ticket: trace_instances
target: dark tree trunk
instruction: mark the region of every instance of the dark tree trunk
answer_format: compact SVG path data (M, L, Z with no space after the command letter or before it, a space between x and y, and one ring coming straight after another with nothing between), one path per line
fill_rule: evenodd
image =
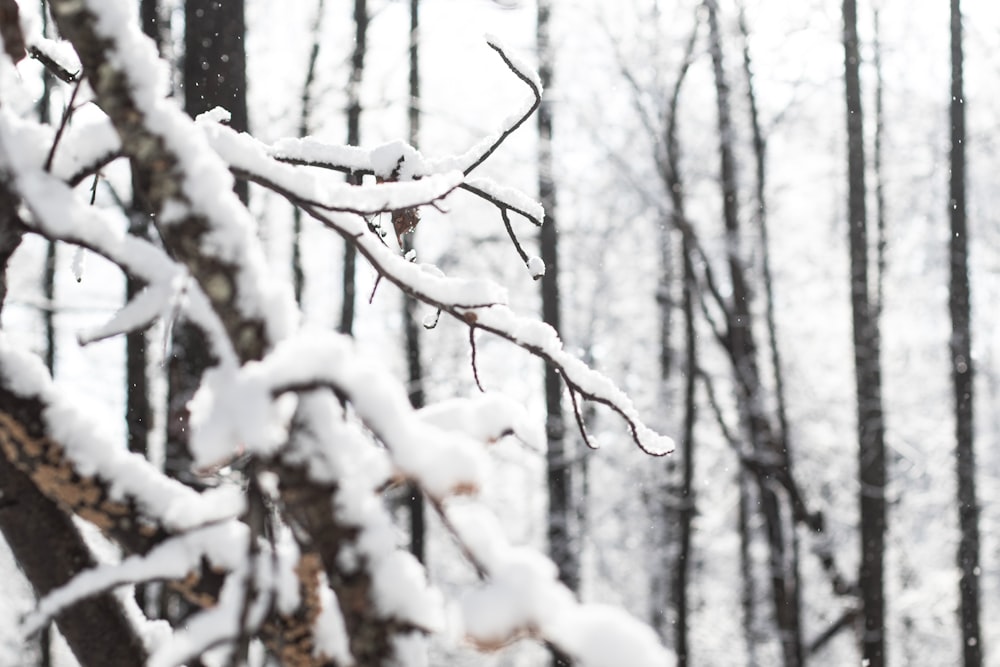
M885 502L886 468L884 440L884 421L881 392L880 337L877 318L869 290L864 141L859 68L860 60L858 45L856 0L844 0L843 4L848 152L848 202L851 288L859 450L859 467L861 543L859 586L862 598L864 630L862 637L862 654L869 667L881 667L886 664L885 649L884 555L886 524L886 506Z
M185 0L185 28L183 78L185 111L193 117L219 106L228 110L231 115L230 126L238 132L248 131L248 116L246 100L246 72L244 0ZM247 184L241 180L236 186L237 193L245 203L248 199Z
M572 469L567 451L563 410L561 379L552 366L546 365L544 382L547 417L547 479L549 507L547 533L550 556L558 567L560 580L574 591L579 586L579 566L572 542L570 523L572 515ZM543 321L553 327L557 332L561 332L557 222L556 210L557 203L552 154L553 132L551 100L544 96L538 111L539 151L539 195L545 210L545 216L540 235L541 257L545 264L546 270L541 282ZM547 91L551 88L554 76L554 58L549 40L549 34L552 3L548 0L539 0L537 8L537 40L539 72L543 89Z
M884 188L883 148L884 134L884 116L883 99L884 85L882 61L881 33L878 7L873 10L873 64L876 81L875 98L875 122L873 168L875 183L876 229L876 248L874 306L876 317L880 317L883 308L886 265L887 237L886 233L887 215Z
M43 311L43 325L45 334L44 361L49 372L54 378L56 349L55 332L55 271L57 259L57 245L55 241L46 240L45 258L43 269L43 292L45 299ZM41 124L49 124L51 120L51 94L53 86L53 76L47 67L42 69L42 93L38 103L38 114ZM51 624L47 624L38 637L39 647L39 667L50 667L52 663L51 650ZM49 37L49 13L47 0L41 0L40 10L43 36Z
M321 33L322 23L325 7L325 0L318 0L315 17L312 27L311 37L312 42L300 99L300 115L298 131L298 137L308 136L311 131L310 125L313 100L312 95L312 89L315 84L316 70L321 43ZM302 309L305 278L301 254L303 241L302 236L302 210L298 207L293 207L292 259L291 257L294 295L297 302Z
M243 0L234 0L224 3L219 0L185 0L185 48L183 72L184 108L192 117L221 105L231 113L230 125L237 131L247 131L245 50L244 45L245 24ZM165 465L167 473L197 487L199 483L190 472L191 459L187 448L188 432L188 403L198 386L202 373L213 363L203 333L182 320L174 325L168 370L168 420ZM246 184L241 182L236 187L237 193L245 203L248 195Z
M762 282L764 290L766 328L773 375L777 424L775 435L783 472L789 479L793 479L792 454L789 440L784 378L774 306L774 286L770 256L770 241L766 192L767 176L767 147L760 121L753 75L753 68L749 42L749 31L746 21L744 9L741 4L738 23L743 39L743 67L746 83L754 157L756 216L760 232ZM800 547L796 523L793 519L788 526L789 553L787 565L787 573L793 610L802 610L802 580L800 576ZM800 621L796 620L794 625L799 634L793 647L798 661L802 663L804 659Z
M129 450L144 455L148 455L148 443L152 420L152 410L149 400L147 372L146 336L144 331L136 331L126 334L126 423ZM162 53L165 37L164 22L161 18L159 0L140 0L140 16L143 32L156 41L158 49ZM149 235L149 221L150 211L137 193L144 192L146 187L137 174L133 174L133 197L129 233L144 238ZM130 302L141 290L143 285L126 274L126 299Z
M727 332L730 355L736 377L737 395L742 422L754 452L766 456L778 456L784 462L783 455L764 414L762 403L762 388L753 331L750 305L752 297L747 285L740 247L740 227L737 183L733 145L734 135L718 20L718 9L715 0L707 0L711 52L717 95L718 128L720 137L720 181L723 197L723 217L726 235L726 250L732 289ZM758 489L769 549L769 569L775 617L786 667L801 665L803 660L800 614L798 605L797 584L790 561L780 495L765 475L757 475Z
M579 557L573 545L570 523L574 514L571 493L573 488L572 467L566 443L566 430L563 412L561 379L553 366L546 364L544 374L547 448L546 459L546 474L548 497L547 538L549 555L558 568L559 579L572 590L579 590ZM542 320L561 334L557 222L556 210L557 200L553 172L553 129L551 99L546 95L542 100L537 115L539 136L538 159L539 195L545 211L540 237L540 251L546 270L541 280ZM551 0L539 0L537 4L536 36L540 79L544 90L550 91L554 76L554 57L549 40L550 20L552 8ZM572 664L565 655L553 649L552 664L557 667L564 667Z
M0 466L0 528L17 561L39 596L43 596L63 585L85 569L96 565L90 551L71 518L41 493L24 473L5 461ZM127 618L119 600L110 592L78 602L57 616L56 623L77 659L84 665L98 665L110 667L128 667L146 663L145 649Z
M966 142L963 75L962 21L960 0L951 0L951 63L952 69L950 114L951 130L950 165L950 282L949 305L952 326L951 349L956 425L956 454L960 539L958 554L958 566L961 574L960 585L963 666L978 667L983 664L979 617L979 512L975 481L973 400L974 384L974 370L971 349L971 311L968 260L968 230L966 214L965 146Z
M694 306L695 277L690 263L686 263L684 274L684 291L682 303L685 331L685 352L684 415L681 438L681 461L682 473L677 561L675 568L672 596L676 615L675 649L678 667L685 667L689 664L688 619L688 589L690 566L692 527L695 510L695 501L693 489L694 455L694 428L697 417L696 391L697 369L697 334L695 329ZM685 239L682 251L687 256L693 251Z
M362 110L360 97L366 51L367 30L369 19L366 0L354 0L355 44L351 60L351 70L348 89L347 128L347 144L353 146L361 145L360 123ZM356 252L352 244L345 244L343 271L343 298L339 330L343 333L352 334L355 314L356 288ZM357 184L361 183L361 176L348 176Z
M410 401L414 408L422 408L425 403L420 331L416 316L417 301L404 293L404 311L403 315ZM419 146L420 124L419 20L419 0L410 0L408 136L409 142L415 148ZM418 486L411 483L408 490L407 503L409 511L410 545L411 553L421 562L425 562L425 523L423 495ZM403 249L406 254L414 249L416 228L411 233L403 236Z
M697 417L696 388L698 368L694 302L698 287L692 259L694 252L691 238L684 234L681 249L683 261L683 286L682 307L685 341L684 366L684 413L682 426L680 455L681 477L679 507L674 516L664 516L665 521L676 521L678 528L676 561L666 563L667 570L672 572L669 603L675 611L674 644L678 667L686 667L689 660L688 622L692 527L695 511L693 480L694 428ZM698 22L696 18L672 92L667 109L664 152L666 164L659 169L670 203L674 229L682 228L687 215L680 166L680 151L677 114L681 90L692 61L698 30ZM670 374L671 360L669 329L669 312L674 308L669 298L669 228L661 231L661 276L659 306L661 313L661 350L660 361L661 381L666 383Z

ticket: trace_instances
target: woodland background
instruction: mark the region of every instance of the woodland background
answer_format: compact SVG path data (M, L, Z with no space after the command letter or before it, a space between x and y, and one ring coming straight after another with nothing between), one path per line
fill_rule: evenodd
M1000 486L1000 336L1000 230L996 218L1000 12L987 0L964 0L959 34L948 3L899 0L718 1L484 0L246 0L244 29L206 33L202 56L213 73L226 49L246 49L245 89L237 85L232 124L266 142L303 135L370 147L403 137L433 157L463 150L499 124L524 87L497 62L482 35L490 32L539 69L546 87L541 113L482 165L482 174L539 197L549 217L541 232L515 217L514 230L528 251L547 260L548 277L533 282L490 206L454 194L437 210L426 206L411 242L419 258L455 275L487 275L506 285L520 310L542 312L574 353L618 382L653 426L675 438L678 450L661 460L640 452L612 415L583 406L580 416L600 450L590 451L575 426L572 402L540 363L485 335L477 341L474 374L467 330L459 321L419 326L434 310L408 304L361 262L353 269L342 242L265 189L251 185L247 194L273 277L295 283L305 321L349 332L408 382L414 403L476 393L477 383L516 398L548 432L547 452L508 437L490 449L495 480L486 493L512 541L545 548L583 600L609 602L650 623L683 665L891 664L978 665L1000 661ZM9 262L3 330L47 359L55 379L122 419L111 425L125 444L150 425L145 448L152 460L171 467L177 400L167 376L183 334L158 325L141 335L79 346L76 333L105 321L124 301L127 286L118 267L30 234ZM21 639L15 627L35 599L10 554L2 550L1 664L73 664L64 643ZM174 91L193 115L219 104L217 90L193 97L186 26L203 0L142 2L156 14L161 53L175 66ZM398 492L390 493L403 543L416 528L432 582L445 588L461 576L461 560L438 521ZM60 115L73 88L44 79L40 63L26 59L2 82L5 105L24 115ZM550 660L544 648L523 642L485 657L442 643L431 664L535 665ZM859 88L845 95L845 15L856 12ZM149 417L139 426L127 391L141 346ZM130 188L128 170L111 164L94 196L107 207ZM19 2L26 21L41 22L39 3ZM245 3L223 2L221 26ZM417 89L410 75L414 49L419 59ZM419 30L411 35L412 8L419 7ZM956 53L965 82L956 90ZM245 90L245 121L236 111Z

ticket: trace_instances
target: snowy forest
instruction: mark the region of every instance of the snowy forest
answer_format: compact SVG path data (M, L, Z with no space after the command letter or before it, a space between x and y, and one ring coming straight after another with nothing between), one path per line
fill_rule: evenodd
M1000 86L1000 11L988 0L76 0L0 0L0 667L234 666L755 667L1000 665L1000 320L1000 226L996 225Z

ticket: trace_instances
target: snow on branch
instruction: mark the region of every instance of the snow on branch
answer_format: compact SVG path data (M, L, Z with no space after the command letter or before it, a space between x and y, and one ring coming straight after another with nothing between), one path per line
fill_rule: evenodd
M467 504L448 506L437 505L454 535L462 544L464 552L485 576L485 582L467 589L461 601L462 620L466 639L485 650L496 649L522 637L530 637L544 641L558 648L581 667L668 667L674 664L674 657L663 648L652 629L618 609L604 605L578 603L568 588L557 580L557 567L546 557L530 549L509 545L495 516L481 507Z
M418 181L405 180L358 186L321 177L316 172L307 172L271 158L268 154L266 145L245 133L238 133L224 125L212 122L203 115L198 122L213 148L237 175L279 192L289 193L301 202L323 210L349 212L368 215L431 204L443 198L461 184L464 175L457 171L431 175ZM389 177L392 171L381 170L385 177Z
M136 526L146 545L163 535L223 521L237 516L244 510L243 495L236 489L227 485L201 493L165 476L142 457L111 445L98 423L55 389L40 359L29 352L17 349L0 333L0 448L10 463L27 473L46 495L113 536L118 532L130 533Z
M544 211L537 201L513 188L500 186L485 178L469 178L470 174L496 151L537 109L541 100L542 87L537 72L514 56L495 38L489 37L488 44L501 58L510 71L528 86L532 94L518 110L503 122L499 131L485 137L463 154L428 161L410 145L398 142L369 151L361 148L329 145L312 138L279 140L269 149L270 155L277 160L295 165L325 168L358 175L371 174L384 178L389 170L402 166L393 180L417 180L459 170L466 178L456 186L484 200L499 209L512 243L534 278L539 279L544 272L544 264L536 257L527 256L513 231L509 218L509 212L516 213L538 227L543 223Z
M478 570L492 578L481 591L501 591L521 572L553 607L509 610L504 633L477 615L475 603L465 613L466 633L481 644L530 633L590 665L607 665L592 637L642 664L668 665L665 651L636 622L577 603L555 580L548 559L509 547L487 512L470 498L484 485L488 465L483 443L522 429L523 417L508 403L450 405L419 414L410 407L403 385L370 359L361 359L352 340L332 333L290 335L292 301L287 284L270 276L248 212L232 194L232 171L272 188L351 242L380 274L410 294L475 328L491 332L556 365L572 395L606 404L624 419L637 445L651 454L664 454L672 445L643 424L630 400L606 378L565 352L555 331L536 320L515 315L506 305L506 291L489 281L446 278L437 268L409 263L371 233L363 214L433 204L459 187L496 204L510 231L510 210L540 223L540 208L521 194L468 175L518 129L538 106L541 91L536 76L493 40L490 44L513 73L532 89L532 99L496 133L460 156L430 163L402 142L367 151L329 149L322 157L339 160L343 169L374 174L385 182L369 187L336 187L284 162L305 162L327 149L302 143L273 150L204 119L196 125L161 93L155 52L139 30L132 3L101 0L50 0L61 33L74 44L98 105L106 112L134 171L141 176L166 253L112 229L112 221L79 205L68 188L31 161L18 162L15 147L14 120L0 119L0 165L27 203L39 232L97 249L159 291L133 303L101 335L150 318L185 267L212 317L200 318L218 340L220 364L207 373L192 405L192 453L198 463L215 463L241 451L252 454L244 472L251 490L274 476L272 498L303 553L319 557L329 586L311 589L328 608L299 616L317 627L344 629L325 648L338 662L377 665L405 663L427 633L446 631L449 616L441 593L428 585L424 569L401 548L380 491L398 476L414 479L433 501ZM264 532L248 517L239 525L233 517L263 508L223 487L220 503L170 481L123 452L96 445L87 421L67 407L53 414L45 377L0 340L0 392L29 402L47 417L40 424L0 413L0 444L6 456L30 472L75 512L134 519L133 509L152 524L144 559L129 560L133 576L170 575L149 549L188 549L205 556L194 534L178 535L217 522L248 536L225 565L213 593L214 608L200 612L153 659L153 664L176 664L215 645L232 646L267 625L269 598L279 573L264 563L270 547L255 548ZM80 166L59 173L76 173L114 153L113 141L100 140ZM121 572L78 582L80 589L124 580ZM478 530L463 522L463 506L485 518ZM495 411L489 423L474 423L486 409ZM537 275L541 267L521 251L522 258ZM83 488L83 502L66 495Z
M190 271L217 312L240 360L259 358L270 343L280 338L289 329L292 301L289 285L270 279L249 212L242 206L232 189L233 180L226 165L213 153L202 133L193 130L193 123L172 100L164 97L163 67L150 40L142 34L131 4L91 0L54 0L50 5L61 34L74 45L98 104L109 117L135 170L150 184L145 195L155 215L153 220L167 249Z
M186 271L167 256L162 249L145 240L126 234L122 223L107 211L83 204L66 184L43 170L47 132L40 126L16 118L0 108L0 167L32 213L31 219L26 221L28 227L52 240L66 241L91 250L115 263L147 286L106 325L80 335L80 342L85 343L148 326L173 306L181 290L187 293L182 305L188 318L204 331L212 347L211 352L217 359L235 362L235 354L219 318L213 311L203 292L197 286L187 285Z

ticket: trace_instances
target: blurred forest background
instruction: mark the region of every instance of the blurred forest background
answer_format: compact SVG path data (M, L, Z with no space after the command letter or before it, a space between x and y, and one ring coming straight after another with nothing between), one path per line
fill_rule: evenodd
M250 186L247 194L275 276L294 281L306 320L351 333L410 381L413 402L476 393L478 385L516 397L548 431L548 452L508 439L491 450L496 466L489 498L513 541L545 547L582 598L620 605L649 622L686 665L983 665L1000 661L1000 447L1000 321L1000 227L997 223L1000 11L988 0L937 2L902 0L618 0L225 0L218 9L208 0L142 0L143 14L175 71L175 91L191 114L222 104L234 112L233 124L267 142L306 135L369 147L404 138L432 157L460 151L497 126L523 95L523 85L498 63L482 36L492 33L539 70L546 87L541 114L482 166L483 174L537 195L548 209L542 232L514 215L511 225L528 252L547 260L547 278L533 282L490 206L457 193L446 200L447 212L426 210L406 246L453 275L487 275L507 285L516 310L542 312L574 352L618 382L653 425L676 439L677 451L662 460L644 455L605 413L584 406L579 416L599 450L589 450L575 426L574 405L540 363L484 336L477 344L474 376L466 327L456 322L419 326L434 311L410 304L343 249L342 243L269 192ZM153 331L80 347L76 333L104 321L123 301L127 286L117 267L32 236L11 261L3 329L47 358L56 378L123 415L118 436L169 467L178 389L167 378L183 334ZM460 558L439 525L402 494L396 500L401 534L426 561L435 584L447 588ZM72 88L46 79L37 61L21 63L19 113L61 114ZM550 659L541 647L520 646L486 657L441 649L432 664L535 665ZM245 53L245 86L225 94L191 70L201 59L230 63ZM23 581L0 599L0 628L12 627L34 601ZM184 18L196 9L219 12L218 24L192 46ZM94 195L106 202L129 190L128 173L111 165ZM17 648L17 652L68 665L65 649ZM21 0L21 14L41 24L43 3ZM137 377L148 383L148 406L132 404ZM135 421L136 410L148 410L148 435ZM15 572L11 555L3 550L0 571Z

